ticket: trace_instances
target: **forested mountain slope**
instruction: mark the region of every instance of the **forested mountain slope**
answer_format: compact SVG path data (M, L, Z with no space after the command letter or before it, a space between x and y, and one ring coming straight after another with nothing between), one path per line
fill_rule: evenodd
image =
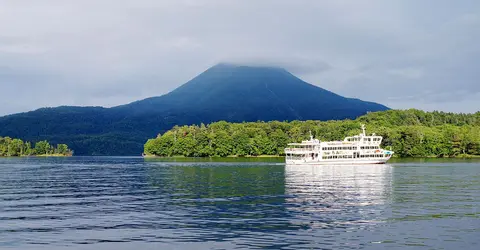
M46 139L53 143L66 143L74 150L76 155L139 155L143 150L143 146L146 140L177 125L208 123L223 120L231 122L256 121L270 121L354 119L368 112L387 110L388 108L380 104L344 97L305 82L281 68L240 66L228 64L219 64L209 69L185 84L165 95L151 98L112 108L92 107L69 107L45 108L30 112L0 117L0 136L8 136L34 142Z

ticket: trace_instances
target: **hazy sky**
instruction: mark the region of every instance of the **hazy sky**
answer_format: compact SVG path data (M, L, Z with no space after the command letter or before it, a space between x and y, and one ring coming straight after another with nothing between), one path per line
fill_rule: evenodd
M177 87L218 62L231 62L281 66L306 81L343 95L381 103L393 108L413 108L462 112L480 111L480 1L424 0L325 1L313 0L164 0L0 0L0 115L30 110L45 106L76 105L113 106L152 96L161 95Z

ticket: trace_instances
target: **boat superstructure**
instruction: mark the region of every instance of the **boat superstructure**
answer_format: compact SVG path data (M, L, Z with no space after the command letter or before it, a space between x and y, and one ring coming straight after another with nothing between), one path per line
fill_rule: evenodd
M289 165L303 165L310 164L314 165L319 164L382 164L387 162L392 156L394 152L380 148L381 143L383 138L374 134L370 136L366 135L365 129L365 125L362 124L362 133L355 136L347 137L342 141L336 141L322 142L317 139L314 139L310 131L310 140L303 141L300 143L290 143L286 149L285 147L286 163Z

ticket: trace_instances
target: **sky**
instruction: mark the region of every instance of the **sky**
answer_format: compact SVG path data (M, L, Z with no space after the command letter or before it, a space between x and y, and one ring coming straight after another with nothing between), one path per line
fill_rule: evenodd
M303 80L342 95L380 103L395 109L412 108L453 112L477 112L480 108L480 1L419 0L330 0L134 0L0 0L0 116L39 108L66 105L110 107L169 92L217 63L226 62L249 65L281 66Z

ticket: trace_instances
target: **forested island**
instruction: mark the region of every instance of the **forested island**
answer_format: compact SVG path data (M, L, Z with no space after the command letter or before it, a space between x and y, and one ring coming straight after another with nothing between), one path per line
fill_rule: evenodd
M32 156L69 156L73 155L73 151L69 149L66 144L59 144L55 147L51 145L48 141L38 141L32 148L32 143L23 141L19 139L14 139L7 137L0 137L0 157L9 157Z
M283 122L277 121L263 122L230 123L223 121L217 122L206 125L176 126L170 130L154 139L148 140L144 147L144 155L149 156L169 157L174 156L197 157L257 156L266 155L275 156L284 155L284 149L289 142L299 142L309 138L309 130L318 139L323 141L342 140L347 136L352 136L360 133L360 124L366 124L367 132L383 136L382 147L392 149L397 157L471 157L480 156L480 112L473 114L463 114L439 112L426 112L419 110L412 109L410 110L392 110L369 113L354 120L318 121L299 121Z

